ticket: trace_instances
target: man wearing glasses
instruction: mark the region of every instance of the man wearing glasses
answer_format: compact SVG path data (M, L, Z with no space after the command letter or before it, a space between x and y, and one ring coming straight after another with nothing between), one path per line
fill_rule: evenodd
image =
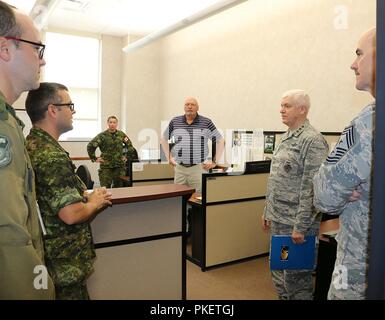
M55 286L57 299L85 300L89 298L87 290L86 281L93 268L93 261L95 257L89 220L111 204L111 194L104 188L95 189L92 193L84 193L87 188L75 172L75 167L66 151L62 148L58 142L60 135L73 129L72 120L75 110L66 86L56 83L41 83L39 88L29 92L26 101L26 109L33 126L27 138L27 149L30 155L36 178L37 197L46 231L44 242L46 264Z
M0 166L0 260L0 299L54 299L54 291L52 281L45 269L42 239L37 210L33 170L25 146L25 141L22 131L24 125L16 116L14 110L11 106L19 97L22 92L39 87L40 68L46 64L43 58L44 46L41 42L39 33L30 18L16 9L0 1Z

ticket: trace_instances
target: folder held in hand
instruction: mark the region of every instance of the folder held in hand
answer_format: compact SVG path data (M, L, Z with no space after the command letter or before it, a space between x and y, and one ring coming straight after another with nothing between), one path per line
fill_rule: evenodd
M296 270L313 270L315 267L315 260L316 238L315 236L306 236L303 244L294 244L290 235L273 235L271 240L270 255L270 270L283 270L287 269Z

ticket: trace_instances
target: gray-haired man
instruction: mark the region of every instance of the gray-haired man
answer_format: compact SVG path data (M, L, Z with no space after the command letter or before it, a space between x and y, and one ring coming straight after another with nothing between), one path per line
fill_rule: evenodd
M291 235L293 243L302 244L306 235L318 235L320 221L320 217L314 209L313 204L313 177L328 154L328 145L322 135L310 125L307 116L310 106L309 96L302 90L291 90L283 94L281 105L282 122L290 129L283 135L281 143L277 147L273 156L268 184L265 210L262 219L264 230L270 227L271 235ZM280 300L311 300L313 291L312 278L312 270L272 270L272 279Z

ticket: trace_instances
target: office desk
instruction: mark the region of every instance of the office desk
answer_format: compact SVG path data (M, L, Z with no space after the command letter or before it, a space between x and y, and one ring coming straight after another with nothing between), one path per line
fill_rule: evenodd
M132 185L135 186L151 185L162 184L173 184L174 180L174 170L173 166L167 163L155 162L148 162L142 161L140 162L132 163L131 176L132 174Z
M269 169L257 173L249 174L206 173L202 177L202 200L190 199L189 203L192 207L191 254L187 258L201 267L202 271L212 267L269 254L269 234L261 229L261 217L263 213L265 201L267 181L269 174Z
M185 299L186 293L185 238L183 231L185 229L186 203L194 189L181 185L169 184L171 185L161 185L111 189L113 206L100 213L91 224L97 258L95 262L95 270L88 280L90 299Z

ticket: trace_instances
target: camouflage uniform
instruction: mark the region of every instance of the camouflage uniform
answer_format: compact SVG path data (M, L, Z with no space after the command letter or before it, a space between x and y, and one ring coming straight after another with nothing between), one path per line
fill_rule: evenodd
M367 268L369 216L372 152L373 126L375 105L374 103L367 106L344 130L337 145L321 167L318 173L314 178L314 206L324 213L339 215L340 229L336 239L338 243L335 267L331 284L328 295L328 299L365 299ZM349 198L357 188L362 191L361 197L358 201L348 202Z
M124 185L123 181L120 177L126 175L124 156L128 160L138 159L138 154L127 135L123 131L118 130L113 133L107 130L98 135L87 144L87 151L89 156L93 162L96 161L95 150L99 147L101 154L101 158L105 161L100 164L99 175L100 185L108 188L113 187L123 187Z
M58 217L59 210L66 206L83 201L83 193L86 187L75 173L75 167L68 154L53 137L40 128L33 127L27 138L27 146L36 176L37 198L47 233L44 238L45 256L48 269L53 279L56 289L56 299L88 299L86 280L92 270L95 254L90 226L87 222L72 225L68 225Z
M286 132L283 136L282 140L274 152L268 184L266 203L264 214L265 219L271 221L271 235L283 234L290 235L295 231L307 235L318 235L320 217L313 208L313 191L312 180L319 167L326 157L328 152L328 146L323 136L312 127L307 119L295 132ZM272 270L272 278L280 299L312 299L312 270Z
M34 176L30 160L25 147L25 141L22 131L23 123L16 116L14 109L5 102L3 96L0 91L0 202L1 206L0 213L0 300L5 299L54 299L54 290L51 278L47 279L48 288L39 290L34 288L34 279L38 276L34 272L35 266L44 265L43 246L37 211Z

